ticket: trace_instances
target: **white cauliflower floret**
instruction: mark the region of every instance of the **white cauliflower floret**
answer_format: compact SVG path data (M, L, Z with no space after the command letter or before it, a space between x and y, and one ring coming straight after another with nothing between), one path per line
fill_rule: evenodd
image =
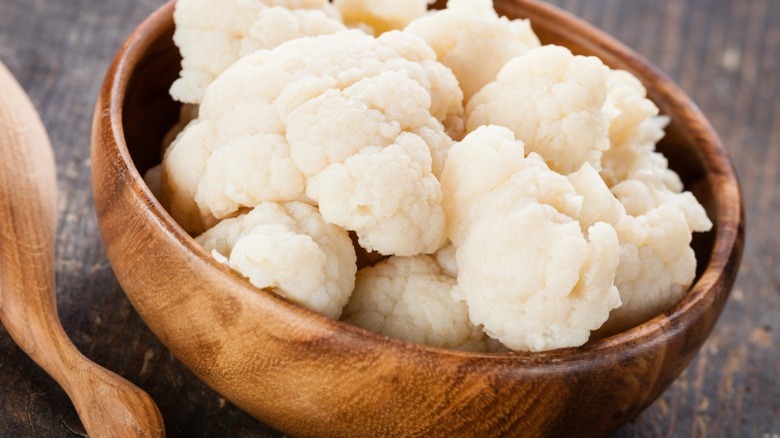
M317 209L306 204L294 202L285 204L263 203L245 215L223 221L196 239L205 249L247 278L257 288L274 288L277 293L297 303L335 319L339 317L352 292L356 271L356 257L350 238L344 230L325 223Z
M428 3L432 3L436 0L334 0L333 3L347 25L354 27L366 28L377 35L392 30L402 30L407 24L427 13Z
M373 148L348 158L341 164L331 165L309 180L307 194L312 198L318 200L322 214L330 222L338 224L357 233L360 245L370 251L374 250L387 254L389 248L394 248L394 254L411 255L422 252L433 252L443 244L445 221L440 184L430 171L430 154L424 141L419 137L405 132L397 138L397 143L383 148Z
M200 180L205 172L207 161L212 151L216 141L216 126L212 120L196 120L189 124L186 129L179 134L173 144L166 150L161 173L161 186L162 194L168 202L168 211L180 226L187 232L198 234L209 228L218 222L215 217L207 212L201 212L194 200L197 192Z
M456 251L455 247L451 242L437 252L433 256L445 274L450 277L457 278L458 271L456 257Z
M304 191L304 178L290 157L289 148L284 136L276 134L257 134L238 138L213 151L208 159L195 196L195 203L209 206L210 213L219 218L227 217L243 206L253 206L265 202L278 202L298 199Z
M343 318L347 322L387 336L436 347L470 351L487 351L489 347L487 337L481 330L470 323L466 304L452 299L451 292L456 283L454 279L445 275L435 261L428 256L400 257L395 256L372 267L364 268L358 272L353 295L345 309Z
M708 217L705 210L692 193L688 192L674 192L655 179L644 179L638 178L624 181L613 187L612 191L624 206L628 214L635 216L646 214L654 209L664 205L674 206L684 215L690 231L703 232L709 231L712 227L712 223Z
M573 217L580 211L582 201L565 177L549 169L544 161L538 154L532 153L525 157L523 142L515 140L514 134L506 128L497 126L481 127L467 136L451 149L441 180L444 193L444 204L447 217L447 235L456 246L463 242L474 223L484 216L489 216L498 208L511 205L518 208L531 203L542 202L553 206L559 211Z
M177 100L189 103L200 103L206 88L218 75L240 58L259 49L270 49L295 38L335 33L347 29L342 23L325 14L338 17L331 5L325 0L177 0L173 19L176 25L174 40L183 57L181 77L171 86L171 95Z
M610 148L603 154L601 175L631 216L641 216L662 205L674 205L684 214L691 231L708 231L712 225L703 208L691 193L683 191L683 186L677 174L668 168L668 161L659 153L655 152L655 145L664 135L664 128L667 122L667 118L658 116L659 111L656 105L646 97L646 90L639 80L628 72L616 70L611 72L608 79L608 96L604 111L613 115L610 125Z
M377 39L354 31L287 42L271 51L259 51L238 61L208 87L199 116L176 140L166 155L163 187L171 202L171 214L190 232L202 231L215 221L262 202L302 200L318 204L327 221L357 232L365 248L389 255L411 255L434 252L444 243L444 217L438 176L451 141L442 123L462 123L462 95L450 70L435 61L435 54L419 37L392 31Z
M485 331L511 349L538 351L585 344L591 333L606 321L610 311L621 303L613 281L619 258L618 240L614 227L601 221L583 229L577 219L581 211L582 198L567 178L550 170L538 155L530 154L526 159L522 142L516 141L512 132L503 127L489 126L477 129L450 150L442 179L448 217L448 234L455 245L458 275L457 296L467 302L472 323L484 326Z
M692 235L685 218L679 210L669 205L664 205L638 217L627 216L616 228L621 242L620 262L615 277L615 283L619 290L623 305L612 313L609 320L602 329L602 333L615 333L642 323L663 312L681 299L690 286L695 276L696 264L695 254L690 246Z
M554 171L564 174L574 172L587 162L599 170L602 151L609 147L608 128L608 116L602 112L606 97L606 82L609 69L596 57L573 56L567 48L549 45L533 50L508 62L499 73L496 81L488 84L472 97L467 106L467 128L469 132L482 125L494 124L508 127L524 142L528 150L539 153Z
M485 332L515 351L539 351L583 345L589 339L591 332L599 328L607 320L610 311L620 305L619 294L613 283L619 257L618 240L613 227L601 222L588 229L586 239L578 222L544 204L532 204L523 208L497 212L476 223L463 244L457 248L458 284L456 291L468 304L471 322L484 325Z
M183 104L179 112L179 119L175 125L167 132L163 139L160 157L163 158L171 144L175 141L178 136L187 126L187 125L198 117L199 109L199 105L189 104Z
M619 290L622 306L612 311L608 321L598 332L603 335L616 333L642 323L666 310L681 299L690 286L695 276L696 258L690 246L693 231L681 209L672 203L661 202L645 211L627 213L623 204L616 199L594 168L586 165L579 171L567 177L584 198L580 220L583 227L599 221L610 223L615 227L620 241L620 259L615 276L615 284Z
M504 65L511 59L524 54L530 49L540 47L540 41L531 28L530 21L520 19L510 20L505 17L500 18L493 8L492 0L450 0L445 10L433 12L411 23L404 31L423 37L434 50L440 62L452 69L462 88L466 102L489 82L493 82Z
M603 153L601 175L610 187L623 180L628 179L632 166L641 157L651 154L655 148L655 144L664 137L664 128L668 121L666 117L660 117L658 107L646 97L646 90L639 80L629 72L613 69L607 77L607 98L604 109L605 114L610 118L609 130L610 148Z

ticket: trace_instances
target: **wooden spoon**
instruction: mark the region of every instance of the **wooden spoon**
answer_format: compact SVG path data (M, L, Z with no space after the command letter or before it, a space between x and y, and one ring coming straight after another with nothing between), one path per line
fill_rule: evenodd
M55 199L56 175L53 155L46 131L32 103L5 66L0 61L0 320L20 347L64 388L74 404L87 432L93 437L161 437L165 435L162 418L155 404L147 394L122 378L92 362L82 355L70 341L61 325L56 308L53 264L56 223Z

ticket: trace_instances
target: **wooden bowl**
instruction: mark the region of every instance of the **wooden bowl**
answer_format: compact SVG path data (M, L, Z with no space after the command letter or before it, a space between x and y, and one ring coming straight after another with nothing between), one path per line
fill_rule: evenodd
M510 17L529 17L543 42L562 44L581 54L597 55L608 64L631 71L643 81L657 105L673 119L662 148L687 185L702 202L715 225L713 232L696 235L694 246L700 267L696 283L681 301L665 313L632 330L576 348L541 353L479 354L435 349L383 337L306 310L270 292L256 290L246 280L217 262L172 220L142 181L141 174L159 161L159 145L166 130L176 121L178 108L167 92L178 73L180 58L173 42L172 2L164 6L141 24L119 51L105 79L95 115L92 149L93 183L99 221L109 259L124 290L142 318L171 351L199 377L233 403L270 426L295 436L485 436L508 435L539 436L601 436L618 428L651 404L687 366L711 331L727 299L737 272L743 245L743 211L737 179L720 139L700 111L676 85L636 54L597 29L549 5L528 0L496 0L497 10Z

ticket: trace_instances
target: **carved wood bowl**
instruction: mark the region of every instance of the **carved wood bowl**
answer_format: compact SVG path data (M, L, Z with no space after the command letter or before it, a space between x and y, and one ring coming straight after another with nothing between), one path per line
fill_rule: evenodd
M634 329L580 347L543 353L474 354L430 348L383 337L314 313L266 291L259 291L227 267L219 264L173 221L144 184L141 175L159 161L160 140L177 119L179 106L168 96L168 88L178 74L180 59L173 42L172 2L164 6L140 25L118 52L105 80L95 113L92 152L94 194L101 229L109 258L123 289L144 320L169 349L200 378L233 403L270 426L296 436L484 436L507 435L540 436L601 436L618 428L651 404L687 366L711 331L727 299L739 265L743 243L743 208L735 173L719 137L699 110L677 86L642 58L602 32L551 6L531 0L496 0L497 10L508 17L529 17L543 42L562 44L581 54L597 55L609 65L631 71L645 83L653 100L673 120L661 148L686 184L702 202L715 225L713 232L695 235L694 245L700 267L696 282L684 298L665 313Z

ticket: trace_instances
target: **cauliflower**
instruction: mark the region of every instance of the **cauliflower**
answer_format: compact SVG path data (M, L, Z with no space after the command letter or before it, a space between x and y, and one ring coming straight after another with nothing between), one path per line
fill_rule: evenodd
M365 28L377 35L392 30L401 30L409 23L425 14L429 4L436 0L334 0L333 4L341 14L346 24L350 26Z
M394 256L373 267L364 268L358 272L353 295L345 309L343 317L346 322L389 336L435 347L471 351L485 351L489 349L488 339L482 331L469 322L468 310L465 303L455 301L451 296L451 291L456 283L454 279L447 276L433 259L427 256L399 257Z
M583 228L600 220L615 226L620 243L620 257L615 279L622 303L621 307L613 310L607 322L598 332L602 335L613 334L642 323L666 310L679 300L689 288L695 276L696 258L690 246L693 231L684 211L672 202L662 202L646 211L638 212L627 211L623 204L616 199L595 169L586 165L579 171L567 177L583 197L583 208L580 217ZM702 209L703 219L709 222Z
M167 202L168 211L177 223L186 231L193 234L200 234L218 222L214 216L206 212L201 212L194 201L200 180L205 171L207 161L211 153L213 145L216 139L216 127L213 122L194 120L177 137L165 153L160 174L160 186L162 195Z
M508 62L499 73L496 81L488 84L472 97L467 106L467 128L469 132L482 125L497 124L511 129L530 151L538 152L554 171L564 174L574 172L587 162L599 170L601 153L609 147L608 127L609 117L601 111L605 104L607 88L606 83L609 69L596 57L573 56L567 48L550 45L535 49Z
M639 80L629 72L618 70L612 70L607 79L607 97L604 112L610 119L609 130L610 148L603 153L601 175L610 187L623 180L628 179L632 167L641 157L645 157L653 153L656 144L664 135L664 129L668 121L666 117L659 116L659 109L652 101L646 98L646 90Z
M620 255L617 235L612 225L599 221L584 230L577 218L581 212L582 198L566 178L550 170L539 156L532 153L525 159L523 146L506 127L480 127L451 149L442 179L448 214L455 219L447 227L455 247L458 273L455 296L467 303L472 324L483 325L488 335L514 350L538 351L582 345L607 319L610 311L620 305L619 294L613 282Z
M173 19L176 25L174 41L183 56L181 77L171 87L171 95L178 101L196 104L201 102L206 88L218 75L239 59L260 49L270 49L295 38L335 33L346 29L327 0L177 0Z
M668 205L663 205L645 214L637 217L627 216L617 227L618 235L621 241L620 262L614 279L624 305L612 312L609 320L601 330L604 334L622 331L644 322L666 310L681 299L690 286L695 276L696 264L695 254L690 246L692 235L680 210Z
M610 126L610 147L603 155L601 176L625 207L629 215L636 216L643 215L662 205L672 205L679 209L685 217L690 231L707 231L713 227L703 208L691 193L683 191L683 186L677 174L668 168L668 161L659 153L655 151L655 145L664 135L663 129L667 122L667 118L658 116L659 111L656 105L646 97L646 90L639 80L627 71L612 71L608 79L608 95L605 111L614 113Z
M423 37L434 50L440 62L452 69L462 88L466 102L489 82L493 82L504 65L511 59L524 54L530 49L541 46L539 40L531 28L529 21L520 19L512 20L497 15L490 0L449 0L446 10L434 12L412 22L404 31Z
M183 56L181 76L171 88L173 98L187 103L163 143L163 164L147 171L147 184L173 218L219 261L238 271L258 288L269 288L305 307L385 335L437 347L476 351L539 351L583 345L592 335L605 336L637 325L668 309L684 295L695 277L696 259L691 244L693 233L713 228L705 211L656 148L668 122L632 73L607 68L598 58L577 56L561 46L541 46L528 21L499 17L489 0L449 0L446 10L427 13L427 0L211 0L178 0L175 13L175 41Z
M200 109L200 118L190 123L167 152L164 162L162 188L171 203L171 215L191 233L204 230L216 221L263 202L283 202L299 200L317 204L326 221L356 232L363 247L389 255L412 255L435 252L444 242L444 214L438 177L451 141L442 122L456 130L462 125L462 95L450 70L435 61L435 54L420 38L399 32L389 32L376 39L355 30L328 36L298 39L284 44L271 51L260 51L241 59L210 85Z
M531 203L539 202L551 205L564 214L574 217L581 208L582 200L565 177L549 169L542 157L532 152L525 158L523 143L515 140L514 134L506 128L497 126L481 127L466 137L463 141L452 148L441 180L444 193L444 203L447 220L447 234L456 247L464 241L475 222L483 217L491 215L502 207L518 207Z
M619 258L618 240L614 228L601 222L588 229L586 239L578 222L544 204L532 204L525 207L488 217L476 224L466 240L456 251L459 270L456 297L462 297L468 304L471 321L484 325L486 332L513 350L541 351L582 345L589 339L591 332L599 328L607 319L610 311L620 305L619 294L613 283Z
M449 243L437 252L433 256L444 274L452 278L457 278L458 272L456 257L456 251L453 243Z
M294 202L284 204L262 203L245 215L223 221L196 239L206 250L212 252L216 258L239 272L258 288L274 288L277 293L297 303L335 319L339 317L352 292L356 271L356 256L349 237L345 231L335 226L326 224L316 208L303 203Z
M167 132L162 141L160 157L163 157L170 146L191 121L197 118L199 109L199 105L183 104L180 109L179 121ZM144 176L144 180L154 196L160 201L164 208L169 209L169 203L166 198L162 188L162 176L163 166L160 164L149 169Z
M180 109L179 121L168 131L163 139L160 156L163 157L170 146L176 139L181 132L186 128L189 123L198 117L199 109L199 105L189 104L183 104Z

